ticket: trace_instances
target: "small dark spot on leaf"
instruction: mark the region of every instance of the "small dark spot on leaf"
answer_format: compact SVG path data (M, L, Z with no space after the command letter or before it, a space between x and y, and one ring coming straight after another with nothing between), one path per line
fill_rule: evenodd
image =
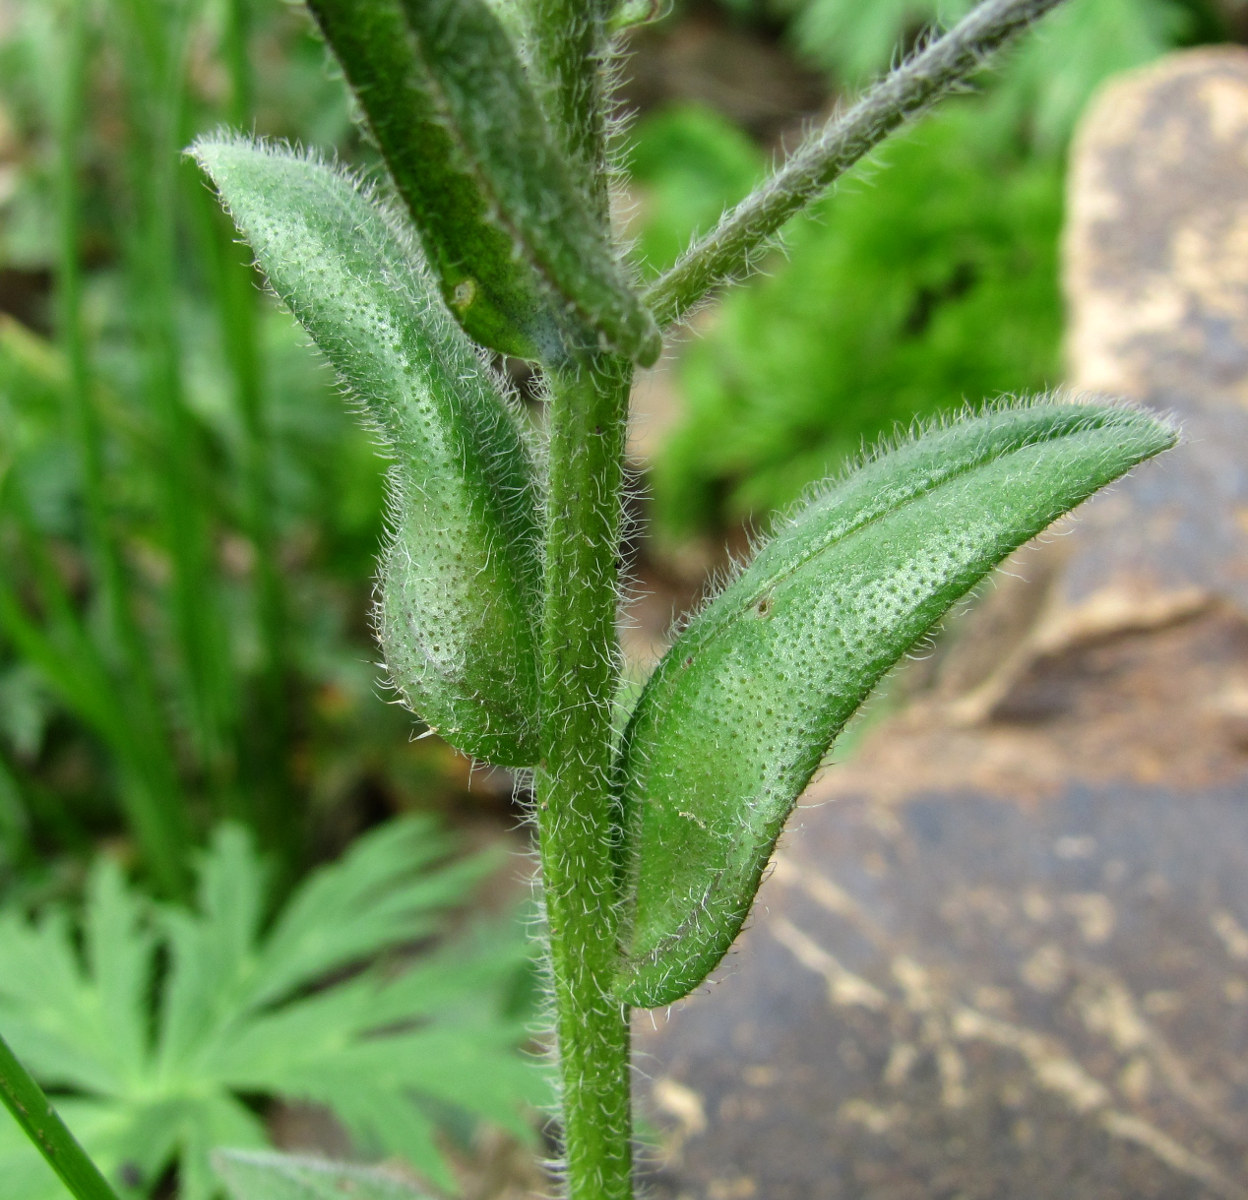
M143 1185L143 1174L141 1168L133 1162L125 1162L120 1165L117 1172L118 1181L127 1189L137 1189Z

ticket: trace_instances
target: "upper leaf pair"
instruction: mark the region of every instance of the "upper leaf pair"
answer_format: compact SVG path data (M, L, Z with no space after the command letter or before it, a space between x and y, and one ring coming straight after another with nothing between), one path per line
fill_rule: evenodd
M397 187L412 216L447 303L469 334L483 345L516 356L550 362L579 351L612 350L647 364L657 357L661 343L655 321L632 289L612 248L604 221L592 210L584 183L576 178L548 121L512 39L486 0L309 0L309 5L352 86Z

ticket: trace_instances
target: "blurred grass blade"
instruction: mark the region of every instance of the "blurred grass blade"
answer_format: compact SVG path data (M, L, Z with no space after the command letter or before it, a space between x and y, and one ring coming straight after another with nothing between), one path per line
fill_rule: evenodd
M6 1042L0 1036L0 1100L61 1180L75 1200L117 1200L116 1194L66 1126L38 1085L14 1055Z
M57 80L54 118L57 137L57 257L56 272L57 334L65 356L68 378L67 405L81 465L87 542L99 595L112 644L101 650L92 646L85 660L100 659L100 676L109 676L117 686L108 704L114 740L127 744L121 772L125 780L122 800L147 865L169 896L182 895L189 878L187 857L190 849L187 816L151 660L131 605L121 548L106 487L104 433L96 408L97 396L84 313L82 250L85 203L82 173L91 57L86 0L68 0L59 30L59 53L49 65ZM169 322L174 319L174 304L156 305ZM165 270L177 270L177 255L172 255ZM142 184L148 175L140 169L135 182ZM181 539L174 539L174 553L180 553ZM45 667L54 666L51 657L45 657ZM168 204L157 206L167 214Z
M486 0L376 0L364 8L348 0L308 0L312 10L355 91L400 192L412 214L448 305L473 338L494 349L530 359L558 360L569 350L611 349L649 364L661 348L657 327L626 278L602 226L576 182L544 118L515 46Z
M354 1200L428 1200L427 1193L419 1192L397 1176L383 1171L299 1156L262 1152L229 1150L216 1153L213 1162L214 1168L225 1183L233 1200L338 1200L347 1195Z
M535 616L540 585L535 480L516 417L472 345L446 314L397 218L343 174L308 158L235 140L200 140L192 151L214 183L279 296L296 316L351 390L395 461L390 473L392 541L384 557L378 623L390 673L410 706L457 748L493 763L521 766L537 761L534 719L537 691Z
M781 526L747 569L697 616L671 647L643 691L625 734L619 767L625 822L626 961L619 979L619 997L642 1008L670 1003L698 985L726 952L746 916L783 823L838 733L886 672L962 597L1010 553L1109 481L1176 442L1173 428L1147 414L1119 407L1042 403L977 416L903 444L819 493Z
M169 895L180 895L184 882L185 856L190 844L186 811L177 795L175 767L168 757L165 731L155 718L145 722L135 718L145 710L139 682L117 670L96 638L92 637L53 563L41 531L34 526L17 478L0 476L0 513L11 515L22 536L21 547L32 570L32 582L43 620L33 617L11 582L11 573L0 572L0 629L68 708L116 754L119 768L119 801L153 876Z
M237 815L249 809L251 797L236 782L234 744L244 713L239 678L232 669L223 580L215 565L213 478L202 418L191 406L192 382L184 366L188 333L179 320L182 267L179 191L180 177L190 173L181 155L194 10L188 5L152 5L144 0L121 0L113 6L110 30L125 54L126 69L119 78L126 119L124 147L131 208L123 227L125 301L136 352L135 384L153 417L160 448L156 475L160 546L171 567L166 600L177 640L173 702L184 714L197 765L216 806Z

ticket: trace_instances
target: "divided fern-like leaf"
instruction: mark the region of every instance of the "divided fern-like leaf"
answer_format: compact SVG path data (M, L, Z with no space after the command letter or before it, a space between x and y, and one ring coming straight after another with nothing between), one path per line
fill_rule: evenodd
M18 1054L52 1093L69 1126L125 1196L147 1197L171 1165L177 1165L180 1200L208 1200L221 1192L209 1158L216 1147L263 1148L268 1136L251 1103L259 1096L316 1102L332 1109L364 1152L401 1156L439 1186L451 1181L435 1132L448 1112L488 1121L527 1138L526 1107L543 1099L540 1075L514 1051L525 1032L505 1009L504 994L526 963L522 931L420 955L409 970L368 967L378 956L440 933L447 915L492 862L488 856L447 860L451 842L425 819L393 823L358 841L341 861L316 872L270 920L266 870L245 832L230 826L219 831L201 866L195 909L155 906L127 886L116 863L104 858L92 869L79 949L74 922L60 909L33 923L15 912L0 913L0 1024ZM0 1175L11 1200L62 1200L60 1185L13 1125L0 1122Z
M345 1195L357 1200L427 1200L426 1195L390 1173L317 1160L301 1156L235 1151L214 1155L214 1163L229 1189L232 1200L341 1200Z

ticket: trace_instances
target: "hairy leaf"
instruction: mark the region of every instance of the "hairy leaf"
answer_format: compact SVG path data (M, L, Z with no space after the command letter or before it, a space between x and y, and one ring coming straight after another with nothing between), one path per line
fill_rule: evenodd
M363 7L348 0L309 0L310 6L353 87L440 278L446 302L468 331L486 346L523 357L549 360L562 357L568 348L597 350L601 345L649 364L659 354L658 328L625 277L606 236L559 151L509 34L486 0L377 0Z
M392 678L409 705L456 747L490 762L520 767L536 761L536 616L540 578L534 472L517 424L497 381L446 313L400 223L352 180L311 158L238 140L202 140L192 151L212 179L274 288L352 390L392 458L391 542L383 559L377 626Z
M624 736L619 767L625 821L625 893L630 907L618 994L629 1003L647 1008L672 1002L700 983L729 948L744 921L782 825L837 734L881 678L934 623L1003 558L1103 485L1174 443L1174 430L1147 414L1115 407L1044 403L974 417L891 450L816 496L780 527L745 570L678 637L645 687Z

